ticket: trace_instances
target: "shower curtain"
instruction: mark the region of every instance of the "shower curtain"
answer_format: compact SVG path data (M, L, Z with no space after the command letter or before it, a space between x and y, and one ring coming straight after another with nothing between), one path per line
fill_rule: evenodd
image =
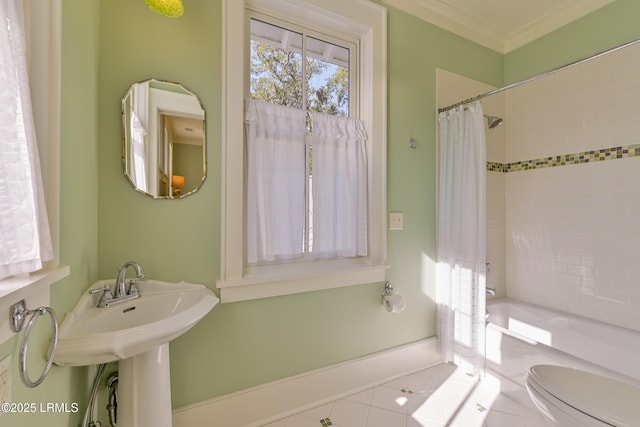
M482 374L484 369L485 312L486 290L486 149L483 111L479 101L465 107L461 106L439 114L440 136L438 206L436 294L438 334L440 351L446 361L452 361L469 373Z

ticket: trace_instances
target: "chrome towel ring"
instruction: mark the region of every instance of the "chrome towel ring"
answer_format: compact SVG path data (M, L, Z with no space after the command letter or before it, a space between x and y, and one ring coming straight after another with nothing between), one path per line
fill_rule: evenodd
M20 360L19 367L21 379L26 386L31 387L36 387L45 379L51 369L58 341L58 324L56 315L54 311L51 307L40 307L34 310L28 310L25 305L25 301L22 300L10 307L11 328L13 332L18 332L22 330L26 317L31 314L31 316L25 330L20 349ZM29 337L32 329L38 318L47 313L50 315L53 328L53 336L47 357L47 361L45 369L37 380L31 381L27 373L26 361Z

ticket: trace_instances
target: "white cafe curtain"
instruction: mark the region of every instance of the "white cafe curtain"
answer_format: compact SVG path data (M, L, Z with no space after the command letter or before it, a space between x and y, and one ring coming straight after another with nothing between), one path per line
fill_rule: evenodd
M313 208L313 253L318 256L339 257L367 256L367 167L366 150L367 134L363 120L313 112L312 117L312 133L305 138L312 148L313 163L312 186Z
M303 245L305 218L305 182L306 178L305 153L306 112L302 110L273 104L263 101L250 99L247 106L246 119L247 142L246 211L246 250L247 262L252 263L293 258L303 253Z
M311 113L312 132L307 132L307 111L252 99L248 101L246 116L247 146L246 189L246 251L248 264L300 257L308 250L312 257L354 257L367 255L367 175L366 148L367 136L364 121L315 112ZM307 156L307 147L311 148L311 155Z
M42 268L43 262L53 257L50 234L46 212L31 102L27 68L25 35L21 0L2 0L0 4L0 260L0 278L22 273L34 271Z

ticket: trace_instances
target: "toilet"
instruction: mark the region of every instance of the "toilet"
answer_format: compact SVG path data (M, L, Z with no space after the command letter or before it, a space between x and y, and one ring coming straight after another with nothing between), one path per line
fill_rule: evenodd
M530 367L525 380L527 389L532 400L547 419L562 427L603 426L634 427L640 426L640 389L628 384L588 372L562 366L544 365L538 365Z

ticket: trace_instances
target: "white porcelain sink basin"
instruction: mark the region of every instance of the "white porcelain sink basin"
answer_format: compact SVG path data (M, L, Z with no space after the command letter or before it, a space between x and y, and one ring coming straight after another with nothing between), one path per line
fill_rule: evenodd
M89 295L87 291L80 299L72 311L65 318L60 327L59 340L54 359L56 364L71 366L100 364L129 358L141 354L170 341L185 333L212 309L219 301L215 294L205 286L183 282L169 283L148 279L137 283L141 297L130 301L99 309L97 305L100 295ZM113 280L104 280L96 283L91 289L113 284Z

